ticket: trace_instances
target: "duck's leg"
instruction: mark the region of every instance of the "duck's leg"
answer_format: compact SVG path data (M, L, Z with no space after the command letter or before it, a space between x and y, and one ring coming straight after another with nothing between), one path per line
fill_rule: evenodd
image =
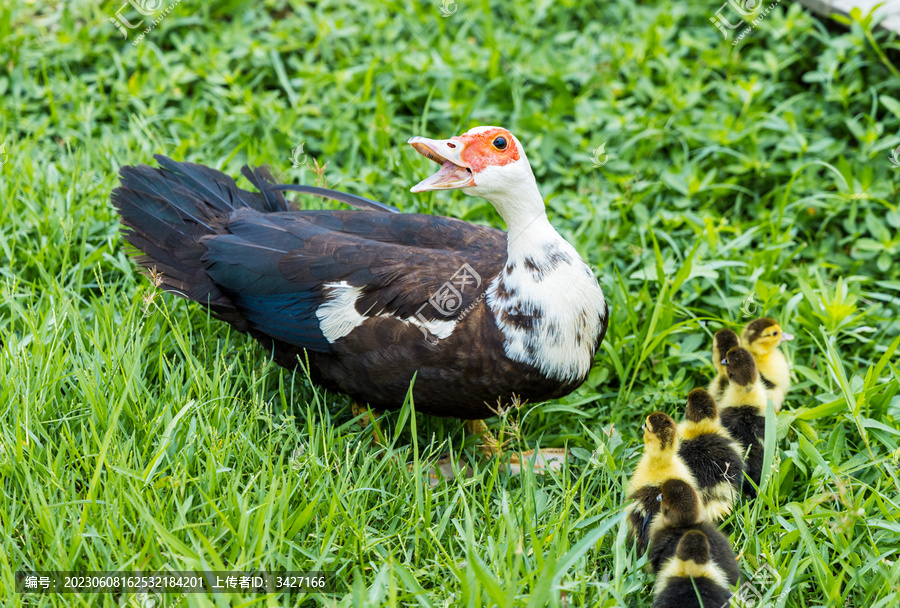
M475 473L468 464L457 461L452 451L440 455L433 465L429 472L429 481L432 486L436 486L441 480L455 477L455 468L462 468L465 477L470 477ZM482 419L478 420L465 420L465 427L468 434L480 436L482 440L480 447L482 453L487 459L502 453L502 447Z
M381 412L376 410L371 410L367 407L360 405L354 401L351 405L351 414L355 417L366 415L356 423L364 430L371 426L372 428L372 437L376 444L383 445L381 440L383 436L375 420L375 416L380 416Z
M476 420L465 420L465 427L468 434L481 437L482 442L480 447L485 457L489 458L498 455L502 452L502 446L481 418Z
M376 421L376 417L380 416L382 412L378 410L372 410L353 401L351 405L351 412L354 417L361 417L357 422L363 431L371 426L373 442L381 447L386 445L384 438ZM428 472L428 478L431 485L436 486L441 480L454 477L454 459L452 453L448 453L441 455ZM470 477L475 473L467 464L463 464L465 477ZM494 442L493 438L482 421L478 421ZM406 465L409 471L413 471L413 464ZM460 463L456 463L457 468Z
M547 470L559 470L565 462L567 457L567 450L558 448L547 448L538 450L530 450L521 454L515 453L510 453L510 474L519 474L524 463L533 464L533 471L541 473ZM466 429L470 434L480 436L482 440L481 448L484 455L488 458L501 455L504 450L501 444L489 429L484 420L466 420Z
M521 453L510 453L508 470L511 475L519 475L525 466L531 466L533 472L542 474L548 470L560 470L567 459L567 450L558 448L547 448L538 450L531 450ZM455 469L462 469L464 476L468 478L475 474L470 465L457 461L451 451L440 456L434 463L428 473L429 481L432 486L438 485L443 480L455 477ZM465 427L468 434L479 436L481 440L480 449L484 457L489 459L503 454L503 447L482 419L465 421Z

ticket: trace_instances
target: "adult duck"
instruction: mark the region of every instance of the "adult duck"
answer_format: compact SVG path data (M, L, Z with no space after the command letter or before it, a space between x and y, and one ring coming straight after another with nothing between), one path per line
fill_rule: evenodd
M561 397L585 381L607 327L608 307L598 282L578 253L552 226L521 143L504 128L479 127L445 141L414 137L408 141L419 153L441 165L440 171L411 188L413 192L456 189L489 200L506 223L509 233L446 217L398 213L396 209L361 197L310 186L277 185L264 167L241 171L260 192L243 191L229 176L205 166L156 157L160 167L123 166L112 200L122 219L125 239L140 251L135 261L158 277L165 289L208 307L214 315L258 339L281 365L291 368L307 360L313 380L379 410L401 407L412 383L417 411L472 420L490 417L498 402L508 403L514 397L535 402ZM352 204L356 210L292 210L282 194L284 189L310 193Z

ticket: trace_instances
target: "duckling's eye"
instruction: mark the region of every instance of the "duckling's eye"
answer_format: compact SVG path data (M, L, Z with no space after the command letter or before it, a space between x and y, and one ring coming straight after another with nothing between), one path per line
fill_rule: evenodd
M493 140L492 144L496 149L501 150L505 150L508 144L506 139L502 136L498 136Z
M646 423L644 424L642 424L641 429L642 431L646 431Z
M771 335L773 336L777 336L778 335L778 331L773 331Z

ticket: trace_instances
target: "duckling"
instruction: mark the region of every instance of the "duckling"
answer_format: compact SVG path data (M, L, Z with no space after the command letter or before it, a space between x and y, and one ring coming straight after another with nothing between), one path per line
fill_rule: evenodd
M648 526L659 511L660 485L668 479L682 479L692 487L696 487L697 483L686 464L678 455L678 444L677 425L671 417L661 412L655 412L648 416L642 428L644 432L644 453L629 482L627 489L627 497L632 501L628 508L629 537L632 541L637 540L639 554L643 554L647 548L649 538Z
M728 378L724 367L721 362L727 352L734 347L740 346L740 340L737 334L728 328L720 330L714 335L712 353L713 363L718 375L709 385L708 391L718 403L720 402L728 385Z
M744 458L744 473L758 486L761 481L765 432L765 413L767 397L752 355L748 350L738 347L730 350L722 361L726 368L729 379L729 385L723 398L720 415L721 423L738 443ZM756 497L756 490L745 477L742 490L751 497Z
M704 534L708 541L709 549L709 561L719 569L728 588L738 581L740 574L737 559L725 535L702 517L700 499L694 488L681 479L669 479L662 484L660 490L660 511L651 526L648 560L654 572L665 572L669 562L677 556L677 548L682 538L688 533L698 531Z
M684 534L678 542L674 557L669 560L658 575L654 589L654 601L651 608L722 608L729 605L731 594L724 572L710 560L710 545L707 537L701 530L691 530Z
M772 400L776 413L780 410L790 386L790 368L785 355L777 348L781 343L792 340L794 336L783 331L779 324L771 318L760 318L751 322L744 328L741 338L743 346L751 352L753 356L767 395Z
M739 445L721 424L716 403L712 396L698 387L688 394L684 420L679 426L680 445L678 453L695 476L705 518L713 522L728 515L736 498L740 493L743 476L743 462Z

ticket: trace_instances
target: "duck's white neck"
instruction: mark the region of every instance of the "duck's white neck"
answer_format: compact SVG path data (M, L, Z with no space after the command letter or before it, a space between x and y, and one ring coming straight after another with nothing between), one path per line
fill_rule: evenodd
M566 240L562 238L550 222L545 212L542 211L539 215L528 217L523 217L509 229L507 243L508 262L517 263L528 259L532 259L544 249L562 249L573 252L578 262L582 261L580 257Z
M532 174L529 173L526 178L506 189L491 193L489 200L501 216L506 224L509 237L509 251L510 257L534 247L535 240L551 237L562 240L547 218L545 205Z

